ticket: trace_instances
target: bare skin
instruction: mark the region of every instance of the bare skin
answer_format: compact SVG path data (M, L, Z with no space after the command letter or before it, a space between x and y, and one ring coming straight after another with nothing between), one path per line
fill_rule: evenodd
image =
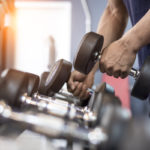
M128 18L128 14L125 6L122 0L108 0L108 3L106 8L100 20L98 27L97 33L98 33L104 36L104 42L101 60L96 64L92 70L88 75L84 75L76 71L73 72L70 79L69 78L68 86L68 90L74 94L76 96L80 98L87 98L88 96L85 90L92 87L94 79L94 74L99 67L102 73L106 73L111 76L124 78L127 76L135 60L136 56L136 54L141 47L150 43L150 30L149 26L150 22L150 9L143 17L138 23L125 34L123 35L127 22Z
M150 9L141 20L132 28L121 38L118 40L110 44L108 47L104 48L102 56L100 62L100 68L101 72L106 73L109 75L111 75L117 78L119 77L123 78L127 77L128 74L131 68L132 67L136 57L136 54L142 46L146 45L150 43L150 31L149 27L150 21Z
M71 76L69 80L67 85L68 91L73 93L73 95L80 98L80 99L84 99L83 100L88 98L89 96L89 92L86 90L89 88L91 88L94 82L94 72L92 71L87 75L85 75L75 70L75 72L74 70L71 74Z

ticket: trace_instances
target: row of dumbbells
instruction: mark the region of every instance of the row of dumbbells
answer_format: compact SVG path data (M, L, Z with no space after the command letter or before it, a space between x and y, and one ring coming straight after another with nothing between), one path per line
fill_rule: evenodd
M63 138L79 142L85 148L109 150L114 149L122 150L139 149L148 149L149 145L148 139L150 135L149 130L148 123L144 121L139 121L131 119L130 115L127 110L121 109L121 101L116 97L112 87L105 83L98 86L95 91L90 89L88 89L91 94L87 104L83 107L76 105L79 100L70 94L61 91L62 86L68 81L71 73L72 64L69 62L62 59L56 62L49 72L44 72L41 77L41 79L36 75L11 69L3 71L1 74L0 83L1 90L0 91L0 114L1 118L0 122L3 124L3 119L6 119L14 121L20 124L26 125L26 128L44 135L51 138ZM87 33L81 42L78 52L74 61L74 65L75 69L83 73L87 74L100 57L100 52L103 42L103 37L94 33ZM131 75L135 77L136 81L131 94L141 99L145 99L148 97L150 89L149 76L150 74L148 69L149 67L150 59L148 58L140 71L131 68L130 76ZM31 114L22 110L28 110L32 110ZM33 110L37 110L37 112L33 114Z
M41 78L41 83L39 87L39 77L33 74L26 73L19 71L13 69L4 71L1 75L1 80L0 85L1 89L0 94L0 98L4 100L0 104L0 114L2 118L6 118L17 122L26 124L29 128L36 132L40 133L52 138L63 138L70 139L81 142L83 146L87 145L92 148L99 149L99 148L106 149L113 149L114 147L117 149L123 149L124 141L129 140L128 133L131 137L131 131L135 128L137 128L138 124L136 126L135 121L130 120L130 116L127 111L121 108L119 99L115 97L114 92L111 87L104 83L100 86L98 86L91 96L89 103L86 107L83 108L75 105L69 101L65 102L61 100L56 99L55 96L51 97L48 97L49 94L54 95L56 89L50 87L56 86L53 77L50 79L49 75L45 78ZM31 106L36 107L38 110L50 115L36 113L36 116L32 114L26 113L18 113L17 111L21 109L26 106ZM38 94L38 88L40 92L42 87L44 82L45 82L43 90L47 93L46 96ZM53 79L54 85L49 86ZM136 133L132 132L132 137L134 137ZM147 144L139 142L142 145L147 146ZM140 135L145 137L145 132ZM58 65L62 60L56 63ZM48 74L53 74L55 72L51 72ZM140 128L137 129L141 132ZM147 128L143 128L146 131ZM60 79L58 77L57 81ZM11 105L12 109L9 107ZM133 146L134 144L129 145ZM58 91L61 89L57 89ZM59 110L63 110L62 112ZM80 126L79 121L81 124Z
M39 77L33 74L26 73L19 71L10 69L5 71L1 74L1 81L0 85L1 89L0 96L3 100L0 105L1 109L1 116L18 122L22 122L29 125L29 124L33 126L33 130L37 132L41 133L50 137L59 137L59 138L63 137L76 139L96 145L106 139L105 135L99 127L100 122L101 118L99 114L103 115L105 109L101 109L99 108L103 106L107 103L112 103L119 106L121 102L115 97L113 92L108 89L107 88L106 84L103 84L97 88L95 92L90 99L90 105L85 108L78 107L68 103L68 105L62 105L65 103L62 101L58 101L53 97L40 96L37 92L39 81ZM26 105L30 106L37 107L39 111L41 111L49 114L49 116L45 115L37 114L38 117L24 113L18 113L14 110L21 110L23 106L28 106ZM84 127L79 126L76 122L79 120L87 123L89 127L88 129ZM60 111L62 108L68 110L63 113ZM13 110L7 105L8 103L13 109ZM58 116L62 118L60 118L53 116ZM102 110L102 112L100 114L100 110ZM83 123L82 126L86 126ZM33 97L28 97L33 95Z

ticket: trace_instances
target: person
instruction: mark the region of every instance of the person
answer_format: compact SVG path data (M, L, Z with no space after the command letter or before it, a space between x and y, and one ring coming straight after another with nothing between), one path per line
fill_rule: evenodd
M97 33L104 36L104 42L101 59L97 63L93 68L91 72L87 76L75 70L71 74L71 76L67 84L68 90L81 99L86 99L89 95L86 88L91 88L93 84L94 80L94 75L98 68L99 68L102 73L105 73L116 78L120 77L123 78L127 77L128 74L135 61L136 55L138 52L139 63L140 68L148 55L150 55L150 1L148 0L108 0L107 6L99 22ZM123 35L125 29L128 21L128 16L130 17L133 27L127 32Z

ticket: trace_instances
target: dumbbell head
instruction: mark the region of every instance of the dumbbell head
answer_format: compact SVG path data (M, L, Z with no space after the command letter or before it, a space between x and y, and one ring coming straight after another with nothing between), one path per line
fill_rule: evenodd
M24 72L19 71L12 69L8 69L10 70L6 70L1 73L1 80L2 80L0 84L0 98L6 100L8 104L12 106L13 107L20 107L21 103L19 100L22 95L23 94L27 92L28 82L28 80Z
M103 144L101 148L104 150L111 150L113 149L118 150L122 150L120 149L119 148L120 144L122 140L122 138L128 127L128 125L130 122L131 115L130 114L128 110L122 108L117 106L118 105L110 105L105 108L106 109L103 115L103 117L101 121L101 126L103 129L107 134L107 141Z
M107 83L103 83L97 87L95 91L96 91L95 93L94 100L90 106L91 111L95 114L97 119L96 118L96 122L93 122L92 126L93 125L100 125L102 117L105 112L106 107L110 105L117 106L121 106L121 102L118 98L118 97L115 96L115 91L114 93L112 86L111 89Z
M91 70L95 64L102 48L103 42L104 41L103 36L102 36L98 34L93 32L90 32L86 34L81 41L79 46L78 51L74 60L74 68L80 72L85 73L83 74L88 74Z
M59 92L59 91L62 87L64 84L64 83L68 81L71 73L72 65L71 63L63 59L61 59L58 61L51 67L50 72L46 80L45 85L45 89L51 93L51 92L55 93Z
M142 119L140 118L132 119L130 118L130 114L127 110L120 108L111 107L107 112L104 117L102 121L102 125L101 125L105 130L108 136L107 142L103 144L101 148L104 150L109 150L113 149L118 150L144 150L149 149L150 144L149 140L150 136L149 127L149 120Z
M49 74L49 72L43 72L41 75L40 80L39 89L38 90L39 94L46 95L48 95L49 90L45 87L45 83Z
M25 74L28 80L27 91L28 96L31 96L38 91L39 83L40 81L39 76L38 76L34 74L28 73L26 72Z
M122 135L122 140L120 142L119 146L119 150L148 150L150 146L150 141L149 143L150 135L149 126L150 122L148 118L147 120L144 118L135 118L137 119L132 119L128 125L126 131L125 130L123 137Z
M143 100L145 100L148 96L150 92L150 57L147 57L147 58L144 63L140 71L140 73L136 80L131 93L132 96L139 98Z

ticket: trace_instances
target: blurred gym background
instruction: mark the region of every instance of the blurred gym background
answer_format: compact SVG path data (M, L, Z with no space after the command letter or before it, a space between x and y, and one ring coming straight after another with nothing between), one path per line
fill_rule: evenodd
M1 70L8 68L15 68L20 70L34 73L40 75L43 71L47 71L54 62L59 59L63 58L72 62L76 52L81 39L86 32L92 31L96 32L98 22L106 6L107 2L106 0L0 0L0 39L0 62ZM142 102L130 96L130 106L134 116L144 115L148 113L148 101ZM95 84L101 82L102 76L98 70L95 79ZM134 82L130 77L129 77L129 89L127 89L128 93ZM130 19L126 31L131 27ZM135 68L139 69L138 68L137 59L135 63Z

